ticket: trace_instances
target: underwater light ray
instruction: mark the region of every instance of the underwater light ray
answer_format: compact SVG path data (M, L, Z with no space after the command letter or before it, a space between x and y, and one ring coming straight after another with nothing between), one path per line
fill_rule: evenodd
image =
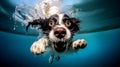
M111 4L109 1L107 1L103 2L103 0L88 0L90 1L84 0L57 0L61 2L59 2L56 4L60 3L60 7L59 8L62 13L65 13L72 17L76 17L82 21L80 24L80 28L81 28L79 32L76 34L89 33L103 31L114 29L120 28L120 22L119 24L120 18L119 14L117 14L120 10L112 3L116 3L116 5L120 5L118 4L114 1L113 0ZM26 32L27 31L23 30L27 24L28 21L31 21L36 18L43 17L44 19L44 14L42 13L41 8L39 5L42 0L33 0L31 1L27 0L23 0L19 1L15 0L9 0L10 2L14 1L14 3L11 3L11 4L7 1L3 2L9 5L7 5L5 6L1 4L1 8L0 13L2 17L1 18L0 31L8 32L17 34L24 35L36 36L39 34L35 32L37 31L36 30L34 31L33 32L32 28L28 30L30 31L26 33ZM17 15L15 12L15 15L13 14L16 19L15 22L12 20L10 20L10 16L12 16L8 13L11 11L6 8L7 6L10 7L8 6L10 5L14 5L18 7L21 6L20 9L24 8L24 11L22 9L22 14L26 13L25 17L27 18L26 20L18 13ZM12 28L16 25L17 26L16 28ZM28 9L28 7L29 6L32 8ZM14 8L12 7L9 9L13 9ZM100 6L101 2L103 5L103 7L101 4ZM21 28L22 29L18 29L18 27ZM24 12L25 10L27 13ZM26 4L25 5L25 6L22 5ZM54 12L54 11L55 10L51 11ZM17 1L17 5L16 2L16 1ZM100 3L99 5L98 2ZM103 21L106 20L108 21ZM36 5L37 3L38 5ZM59 6L58 4L57 6ZM24 1L26 2L23 2ZM28 1L30 2L27 2ZM105 6L106 5L108 6ZM2 10L3 9L5 10ZM100 11L101 10L103 11ZM9 20L6 20L7 19ZM113 20L110 20L111 19ZM10 25L7 25L8 24Z
M79 12L79 9L75 8L75 9L68 5L62 5L62 0L43 0L39 1L39 2L34 5L36 6L21 5L23 6L16 6L15 12L13 13L14 17L13 18L18 15L20 15L22 18L19 19L24 20L22 23L25 23L26 26L27 22L33 21L35 19L43 18L47 18L54 14L61 13L66 13L72 16L76 16L77 12ZM67 9L63 9L66 7L69 7ZM18 20L15 18L18 22L20 20Z

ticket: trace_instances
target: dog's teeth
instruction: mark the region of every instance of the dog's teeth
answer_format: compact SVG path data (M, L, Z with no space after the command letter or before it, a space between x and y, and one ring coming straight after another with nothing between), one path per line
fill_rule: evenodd
M61 41L59 38L58 41Z
M56 44L55 47L57 48Z
M60 40L63 42L63 39Z
M62 41L62 40L63 39L59 40Z
M63 41L64 43L64 38Z
M65 47L65 45L62 46Z
M64 42L65 42L64 38L63 41Z

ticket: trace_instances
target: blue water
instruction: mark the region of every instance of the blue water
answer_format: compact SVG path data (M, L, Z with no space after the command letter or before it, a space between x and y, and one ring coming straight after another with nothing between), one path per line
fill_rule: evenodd
M120 29L115 29L111 30L99 32L84 34L75 35L74 40L84 38L87 42L88 44L86 48L84 49L80 49L79 52L65 56L61 57L60 61L55 61L51 64L48 63L49 54L42 55L36 56L35 56L31 53L29 49L31 45L37 38L38 37L31 36L27 36L14 34L12 33L0 32L0 67L34 67L46 67L50 66L55 67L53 66L60 67L94 67L116 67L120 66Z
M61 57L60 61L53 60L55 61L51 64L50 65L48 61L49 55L49 53L48 53L44 55L34 56L30 51L30 47L34 41L38 39L38 32L37 32L34 30L29 29L29 33L25 31L25 26L22 26L21 23L15 22L14 22L12 18L11 18L15 10L15 7L19 5L26 4L32 6L34 6L36 2L40 1L38 0L0 0L0 67L49 67L47 66L52 67L120 67L120 10L119 5L120 7L120 1L118 0L66 0L68 1L64 0L62 4L67 5L69 5L73 7L73 9L76 8L81 10L79 11L75 17L79 18L81 21L79 28L80 26L80 31L75 36L73 40L81 39L85 39L86 40L88 44L86 48L85 49L81 49L76 53L68 55Z

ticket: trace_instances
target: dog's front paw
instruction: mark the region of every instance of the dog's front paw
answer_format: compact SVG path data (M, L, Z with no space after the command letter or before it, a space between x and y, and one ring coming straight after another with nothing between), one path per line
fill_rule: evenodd
M38 43L40 42L34 42L31 47L30 50L33 54L38 55L44 53L46 51L45 48L44 44Z
M79 39L75 41L72 43L72 48L74 49L85 48L87 44L85 40L83 39Z

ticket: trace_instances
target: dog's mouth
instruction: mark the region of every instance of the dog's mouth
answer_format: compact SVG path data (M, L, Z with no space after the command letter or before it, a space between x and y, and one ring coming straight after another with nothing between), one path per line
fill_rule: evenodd
M59 42L54 42L54 47L56 51L60 53L65 51L67 42L65 41L57 41Z

